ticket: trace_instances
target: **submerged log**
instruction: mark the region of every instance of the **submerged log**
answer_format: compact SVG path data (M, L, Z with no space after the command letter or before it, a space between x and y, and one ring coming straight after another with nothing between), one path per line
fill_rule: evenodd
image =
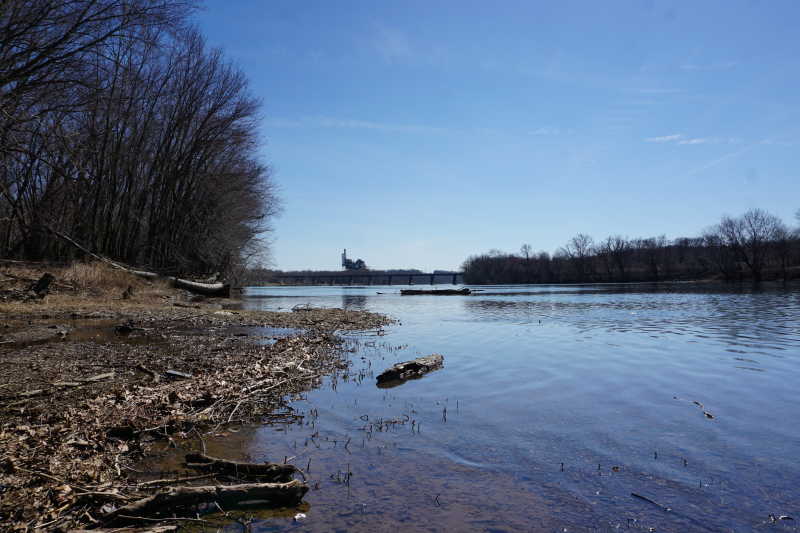
M443 366L443 356L439 354L431 354L431 355L404 362L398 363L377 376L377 384L382 384L395 381L402 381L420 377L427 373L440 368Z
M401 295L467 295L471 294L471 290L467 288L461 289L432 289L428 290L420 289L401 289Z
M308 490L308 485L297 480L286 483L259 483L218 486L176 487L163 490L155 494L119 508L106 516L106 521L116 523L134 523L141 519L156 518L162 512L172 515L176 507L183 507L216 501L222 505L229 504L234 505L238 502L252 500L264 500L277 506L293 506L299 503Z
M283 482L291 480L294 473L299 470L292 464L260 463L249 463L226 460L213 457L200 453L190 453L185 456L187 466L196 469L228 474L236 476L249 476L269 479L273 481Z

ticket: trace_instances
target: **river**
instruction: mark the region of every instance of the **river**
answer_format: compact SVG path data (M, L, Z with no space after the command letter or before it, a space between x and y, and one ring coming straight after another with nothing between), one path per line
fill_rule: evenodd
M796 530L800 515L800 431L798 401L800 374L800 289L675 284L562 286L482 286L471 296L399 296L399 286L248 288L245 307L285 311L298 304L366 310L388 314L400 321L392 327L352 338L352 367L292 404L303 420L294 424L266 425L237 435L245 455L256 461L287 458L309 472L312 488L296 521L293 512L259 514L250 526L255 531L644 531L708 531ZM377 388L374 376L392 363L432 353L444 354L445 368L393 388Z

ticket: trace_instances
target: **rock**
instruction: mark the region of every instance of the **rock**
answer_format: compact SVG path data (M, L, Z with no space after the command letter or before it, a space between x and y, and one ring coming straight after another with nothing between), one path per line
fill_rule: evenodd
M440 368L443 366L443 356L439 354L432 354L427 356L404 362L398 363L377 376L377 383L380 384L393 381L401 381L420 377L427 373Z
M32 293L33 296L37 298L42 299L48 294L50 284L56 279L53 275L49 273L44 273L40 279L32 284L28 287L28 291Z

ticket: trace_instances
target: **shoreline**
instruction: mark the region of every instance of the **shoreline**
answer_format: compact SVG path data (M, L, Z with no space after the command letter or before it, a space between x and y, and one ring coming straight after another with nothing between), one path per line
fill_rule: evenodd
M0 520L16 531L81 529L111 524L105 518L124 506L156 493L157 485L132 482L133 465L146 458L153 445L194 438L228 425L254 422L285 404L286 396L313 388L328 374L349 364L338 332L378 329L393 322L384 316L366 312L311 308L285 312L223 310L231 302L205 300L201 303L175 301L181 294L174 292L167 303L144 303L74 298L57 295L52 302L0 303L4 318L0 348L1 371L0 408L4 421L0 427ZM218 485L226 476L208 476L202 483ZM117 519L113 525L137 523Z

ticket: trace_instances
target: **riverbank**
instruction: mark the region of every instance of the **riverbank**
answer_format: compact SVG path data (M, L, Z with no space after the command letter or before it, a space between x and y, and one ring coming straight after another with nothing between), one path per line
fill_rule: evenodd
M53 293L41 299L18 298L30 279L38 279L39 268L4 270L6 278L0 310L3 317L0 342L0 408L3 421L0 430L0 520L14 531L67 529L105 526L107 517L120 508L154 493L159 484L137 482L133 465L145 458L152 446L218 431L227 425L254 422L283 405L287 396L316 386L325 375L349 364L337 331L378 329L390 322L386 317L372 313L332 309L300 308L287 312L236 311L234 301L193 298L163 286L112 273L115 283L84 283L56 271ZM233 478L206 476L202 484L216 484ZM122 299L122 287L133 287L133 295Z

